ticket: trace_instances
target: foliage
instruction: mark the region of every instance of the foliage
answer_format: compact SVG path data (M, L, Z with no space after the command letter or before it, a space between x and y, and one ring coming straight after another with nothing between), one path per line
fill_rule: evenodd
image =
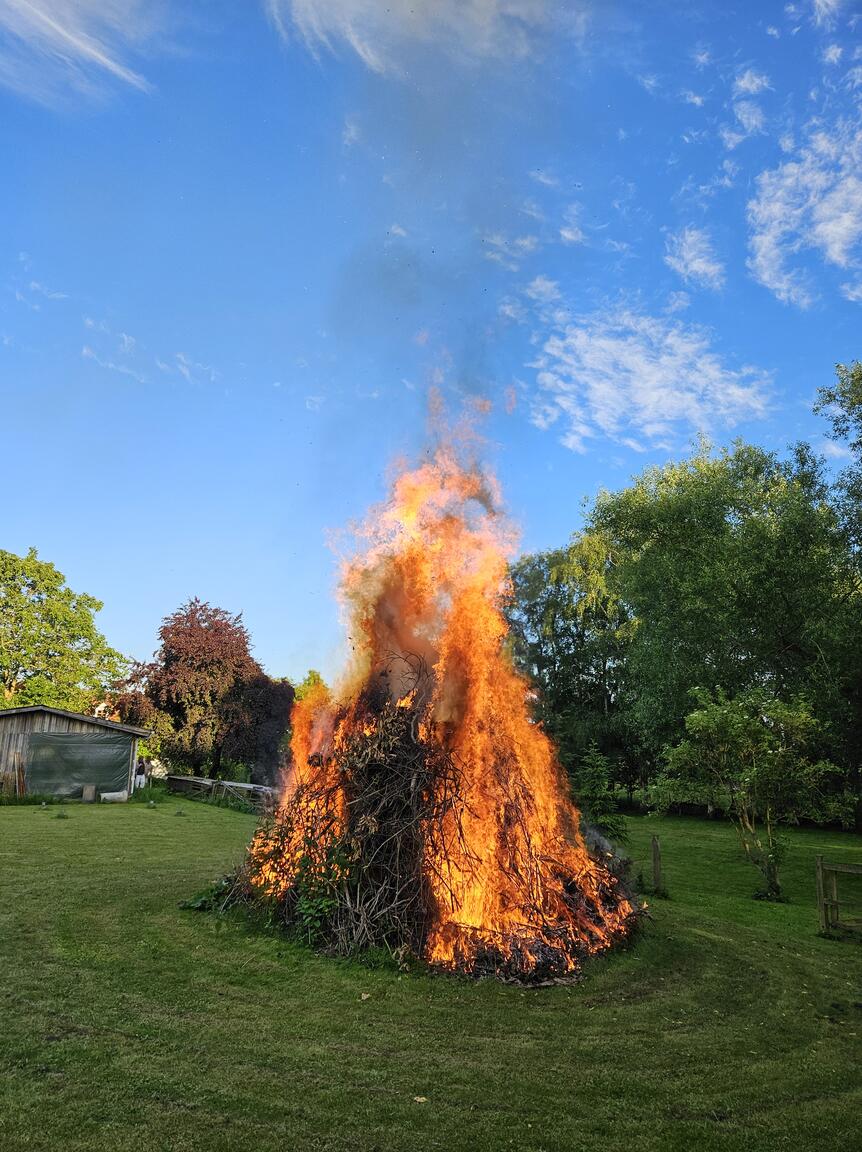
M843 742L842 761L848 764L853 788L857 795L856 829L862 831L862 682L862 645L858 642L862 631L862 362L856 360L849 365L837 364L835 385L819 389L815 409L830 420L832 439L844 444L850 460L838 477L833 496L852 560L852 584L847 596L846 614L850 619L849 626L839 631L836 637L842 673L842 693L846 704L839 720Z
M802 816L822 820L849 820L851 805L848 797L840 791L840 772L828 761L810 759L807 753L816 740L819 726L806 702L798 698L787 704L763 690L751 690L729 699L723 691L694 690L698 707L685 718L686 738L667 752L665 772L654 789L657 800L665 809L674 798L677 782L700 784L729 813L747 857L762 873L767 899L781 898L779 867L784 847L776 829L781 822L795 822Z
M312 668L307 673L303 680L295 687L295 698L302 701L313 689L326 686L322 675L316 670Z
M222 775L223 762L247 765L255 783L273 783L276 777L294 693L288 682L270 679L251 655L250 638L240 615L234 615L194 598L164 620L160 630L161 646L153 662L136 666L116 704L125 721L154 728L159 753L174 766L201 776L205 770L214 776Z
M150 803L159 804L164 802L169 799L169 794L164 780L150 783L134 790L129 798L129 802L144 804L150 805Z
M537 685L536 715L560 745L562 761L571 774L592 744L612 762L612 784L644 789L660 770L664 748L682 742L693 686L734 698L757 689L783 701L804 697L820 721L810 757L835 763L844 776L831 782L839 799L847 785L860 798L859 750L862 745L862 571L845 509L826 477L823 464L806 445L797 445L786 460L755 446L741 443L715 454L703 443L689 458L647 469L621 491L601 493L567 549L523 558L512 571L513 655ZM862 439L862 369L857 364L841 378L839 391L829 395L851 414L838 428L853 435L857 451ZM858 800L857 819L862 827L862 800Z
M252 784L275 784L294 698L294 691L288 680L273 680L260 669L245 679L238 680L231 691L225 696L221 709L224 738L221 751L226 759L248 766Z
M52 563L40 560L34 548L23 557L0 549L0 708L39 704L85 713L104 698L110 685L124 670L124 659L111 647L96 627L95 616L102 608L101 602L89 595L76 593L66 585L65 578Z
M622 755L628 743L620 715L621 680L628 637L628 612L608 584L609 562L605 542L598 533L577 535L568 548L525 557L512 567L512 596L508 612L514 658L537 685L536 713L560 749L561 761L569 770L594 745L614 759L615 768L627 785L634 786Z
M618 807L612 787L613 771L612 761L599 750L594 742L571 770L569 774L573 795L582 815L588 823L613 840L624 841L626 836L625 819L618 813Z
M592 526L605 534L612 560L612 585L635 619L626 656L626 721L655 762L666 744L678 740L688 708L690 688L697 685L734 694L763 683L782 696L803 691L829 712L840 708L831 640L844 612L849 571L841 533L819 466L803 448L785 462L757 447L739 443L732 449L712 457L704 446L688 460L649 469L622 493L601 495L591 517Z

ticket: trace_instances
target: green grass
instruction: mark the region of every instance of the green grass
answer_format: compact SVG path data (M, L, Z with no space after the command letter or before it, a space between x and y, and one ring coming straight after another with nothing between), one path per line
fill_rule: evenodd
M862 861L862 840L843 833L794 831L784 875L791 903L771 906L749 898L758 881L726 826L683 819L631 818L633 856L646 864L650 834L659 831L671 900L656 902L648 929L632 948L592 965L582 986L529 991L490 982L398 974L320 958L273 936L251 934L240 924L182 910L177 905L240 858L253 818L231 811L169 801L155 806L69 807L65 821L40 808L0 809L0 1149L26 1150L279 1150L471 1150L707 1150L846 1149L858 1145L862 1107L859 1071L862 1030L859 945L816 936L813 856Z

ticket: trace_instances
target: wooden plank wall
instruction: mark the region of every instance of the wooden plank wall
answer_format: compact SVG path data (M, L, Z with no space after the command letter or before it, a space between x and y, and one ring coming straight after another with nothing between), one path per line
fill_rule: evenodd
M100 729L83 721L43 712L36 712L4 716L0 709L0 789L13 793L19 791L23 785L28 739L31 732L76 733L91 733Z

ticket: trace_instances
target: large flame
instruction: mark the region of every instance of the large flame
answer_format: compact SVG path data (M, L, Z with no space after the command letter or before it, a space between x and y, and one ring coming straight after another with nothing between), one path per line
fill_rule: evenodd
M516 540L501 514L496 483L451 440L441 443L418 467L403 467L394 480L390 500L374 510L360 534L361 546L343 566L341 591L350 626L353 658L343 686L334 699L321 687L296 703L293 719L292 763L281 800L282 810L327 799L328 817L335 828L349 819L332 753L355 737L372 733L381 707L410 709L417 719L417 740L444 753L457 770L457 803L442 806L438 835L427 835L421 849L426 908L420 948L430 964L467 971L486 969L489 955L521 975L534 969L541 955L554 954L554 972L575 970L582 955L603 949L624 933L633 910L609 870L586 849L552 743L529 715L529 686L514 667L506 645L505 599L509 593L507 566ZM280 845L274 867L271 842L260 856L259 881L266 886L289 885L308 846L297 833Z

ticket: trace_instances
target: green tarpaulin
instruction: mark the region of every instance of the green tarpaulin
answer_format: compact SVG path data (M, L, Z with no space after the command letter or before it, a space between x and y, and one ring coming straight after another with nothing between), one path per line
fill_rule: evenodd
M94 784L99 793L121 791L128 787L132 739L127 735L106 730L85 734L30 733L25 773L25 786L28 794L40 794L79 798L85 784Z

